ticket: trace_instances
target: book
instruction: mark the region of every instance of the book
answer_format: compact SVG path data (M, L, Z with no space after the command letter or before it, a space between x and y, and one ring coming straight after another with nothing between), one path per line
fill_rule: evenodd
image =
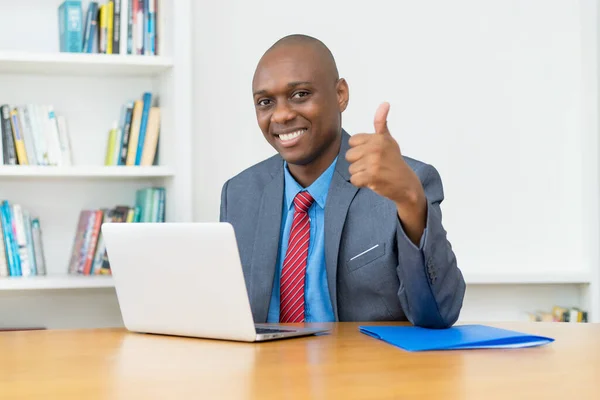
M44 253L44 249L42 241L42 235L40 223L39 218L35 217L36 218L32 218L32 222L31 226L33 245L36 263L36 275L46 275L46 262Z
M114 0L108 0L106 4L106 8L105 13L106 11L106 54L113 54L113 41L114 19Z
M82 52L89 53L94 53L96 48L95 43L95 38L97 34L98 24L98 1L91 1L88 5L86 16L82 48Z
M30 210L23 207L19 204L12 204L7 200L3 200L0 207L0 277L4 277L46 275L46 263L41 236L40 222L38 217Z
M150 56L158 55L159 33L158 29L159 13L157 6L157 0L112 0L90 1L84 14L81 0L66 0L58 7L59 43L60 51L107 54L122 54Z
M151 222L158 223L165 222L166 189L162 187L149 187L136 190L134 204L130 205L117 205L111 208L89 209L81 210L76 224L67 271L69 274L88 275L111 275L110 265L101 230L102 223L128 223Z
M0 118L2 134L3 148L4 155L3 159L5 165L17 165L18 163L16 151L12 129L11 116L10 117L11 109L9 104L5 104L0 107Z
M155 161L158 144L160 129L160 109L157 107L151 107L149 113L147 127L144 139L143 148L141 156L140 165L145 166L153 165Z
M56 113L52 105L24 104L15 105L5 104L0 107L0 127L2 136L4 165L72 165L72 153L70 137L65 116Z
M0 278L9 276L9 266L6 253L5 246L4 230L0 229ZM1 219L0 220L0 227L1 229L2 224Z
M158 160L158 146L160 133L161 113L159 106L153 104L153 94L149 92L144 92L141 99L127 101L121 106L118 122L114 121L109 131L105 150L104 165L149 166L156 165Z
M78 53L82 51L83 37L83 18L81 1L77 0L66 0L60 5L58 10L59 32L59 47L61 52L65 52Z
M139 133L138 141L137 145L135 161L135 165L140 165L143 152L148 121L150 108L152 107L152 93L147 92L142 95L143 105Z
M459 325L444 329L431 329L414 326L359 326L360 332L410 352L442 350L492 349L519 348L541 346L554 342L553 338L530 334L483 325Z
M28 159L25 145L22 134L22 128L18 117L18 113L16 109L13 109L10 113L11 128L13 135L15 149L17 156L17 160L19 165L28 165L29 163Z

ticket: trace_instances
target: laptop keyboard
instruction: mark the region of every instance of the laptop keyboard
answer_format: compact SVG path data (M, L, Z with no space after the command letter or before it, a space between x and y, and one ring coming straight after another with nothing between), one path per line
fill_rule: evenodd
M280 329L274 328L268 328L256 327L256 333L258 334L277 333L281 333L290 332L291 330Z

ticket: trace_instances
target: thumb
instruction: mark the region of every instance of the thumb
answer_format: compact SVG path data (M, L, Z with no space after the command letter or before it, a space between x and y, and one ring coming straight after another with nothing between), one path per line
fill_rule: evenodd
M387 116L391 105L387 102L383 102L378 108L375 115L374 122L375 132L378 134L390 134L387 125Z

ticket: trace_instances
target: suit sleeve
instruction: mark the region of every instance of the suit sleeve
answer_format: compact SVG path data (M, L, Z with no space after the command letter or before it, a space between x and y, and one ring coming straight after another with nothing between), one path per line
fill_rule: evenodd
M400 302L409 321L415 325L430 328L446 328L452 326L457 320L462 306L465 290L465 282L461 272L457 266L457 260L450 244L447 239L445 230L442 224L442 215L440 205L444 198L442 183L440 176L435 168L425 164L416 172L422 183L428 203L426 225L419 247L415 246L405 233L399 219L397 232L398 254L398 263L397 272L400 283L398 295Z
M220 214L219 221L222 222L227 222L227 192L228 182L230 181L226 181L222 188L221 195L220 210Z

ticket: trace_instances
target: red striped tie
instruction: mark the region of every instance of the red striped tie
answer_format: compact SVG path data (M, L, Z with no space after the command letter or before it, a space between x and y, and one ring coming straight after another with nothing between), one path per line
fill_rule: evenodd
M281 297L280 310L280 322L285 323L304 322L305 315L304 298L305 276L309 243L310 231L310 221L307 212L314 200L308 192L299 192L294 199L294 207L295 211L289 238L286 254L283 265L280 283L280 293Z

